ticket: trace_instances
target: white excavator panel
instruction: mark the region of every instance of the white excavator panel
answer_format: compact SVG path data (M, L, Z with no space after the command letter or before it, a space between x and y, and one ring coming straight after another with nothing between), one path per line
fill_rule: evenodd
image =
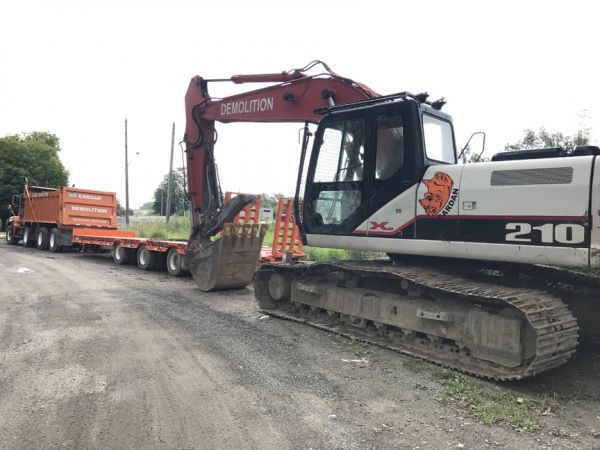
M590 230L589 218L590 204L590 183L594 161L594 156L570 157L490 162L461 165L440 165L429 167L419 185L408 190L377 211L350 236L308 235L310 245L447 257L574 266L589 266L591 257L599 265L600 215ZM597 184L594 188L593 209L600 210L600 189ZM414 204L414 213L408 214L405 208ZM596 179L600 179L600 169L595 167ZM596 252L590 252L590 245Z
M358 228L353 231L352 235L375 236L414 237L415 205L418 185L415 184L378 210L378 211L362 223Z
M531 218L549 217L574 221L579 221L588 214L590 185L593 156L582 156L578 157L535 159L468 164L464 166L461 184L461 205L460 215L466 218L472 217Z

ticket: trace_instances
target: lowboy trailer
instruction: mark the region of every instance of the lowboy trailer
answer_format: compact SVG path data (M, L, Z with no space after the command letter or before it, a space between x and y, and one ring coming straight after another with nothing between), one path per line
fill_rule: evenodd
M25 247L35 247L55 253L70 249L79 249L84 252L103 249L110 250L114 261L120 265L130 264L136 261L139 267L145 270L166 269L172 276L179 276L188 272L184 257L187 246L186 242L136 237L135 231L117 229L116 193L63 187L57 189L33 186L25 184L22 195L14 195L10 207L11 212L6 233L7 244L16 245L21 241Z

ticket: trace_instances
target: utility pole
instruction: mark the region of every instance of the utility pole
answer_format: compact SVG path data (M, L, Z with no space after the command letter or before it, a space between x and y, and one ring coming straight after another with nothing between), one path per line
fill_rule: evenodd
M128 170L128 149L127 126L127 119L125 119L125 179L126 199L125 212L126 224L129 225L129 193Z
M168 175L167 194L166 207L166 221L168 224L171 210L171 196L172 188L171 190L172 178L172 170L173 162L174 146L175 126L175 122L173 122L172 129L171 147L170 158L169 170Z

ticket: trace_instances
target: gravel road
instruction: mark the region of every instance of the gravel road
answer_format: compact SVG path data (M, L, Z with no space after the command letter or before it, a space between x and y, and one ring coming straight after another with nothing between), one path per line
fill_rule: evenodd
M144 272L133 266L116 267L106 254L55 254L0 243L0 449L99 448L122 449L224 449L515 448L600 448L595 428L600 429L600 398L597 380L600 359L595 349L584 349L572 362L548 375L516 385L500 385L500 389L536 394L546 392L559 400L560 412L549 413L536 432L519 432L507 424L486 425L461 406L439 400L444 388L427 370L415 370L415 359L382 349L366 346L299 324L266 317L257 309L251 288L231 292L201 293L190 278L176 279L159 272Z

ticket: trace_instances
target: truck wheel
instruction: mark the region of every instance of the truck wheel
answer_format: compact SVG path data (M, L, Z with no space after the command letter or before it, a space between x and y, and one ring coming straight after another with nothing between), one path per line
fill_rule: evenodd
M23 239L23 243L24 247L32 247L36 244L35 239L34 237L33 239L34 232L33 227L28 227L24 229Z
M152 270L156 267L157 259L157 253L149 250L145 244L139 247L137 254L137 262L139 267L144 270Z
M19 238L14 236L13 228L12 224L8 224L8 227L6 231L6 240L9 245L15 245L19 242Z
M121 265L125 265L130 264L132 259L133 253L132 249L126 248L119 244L115 244L112 250L112 257L116 264Z
M170 248L168 251L166 261L167 270L170 275L178 277L178 276L182 276L184 271L183 266L183 255L179 254L176 248Z
M49 229L45 227L41 227L38 232L37 236L36 245L39 250L47 250L49 245L50 230Z
M48 248L50 252L55 253L59 253L63 251L63 247L62 245L58 245L58 229L54 228L53 228L50 233L49 242Z

